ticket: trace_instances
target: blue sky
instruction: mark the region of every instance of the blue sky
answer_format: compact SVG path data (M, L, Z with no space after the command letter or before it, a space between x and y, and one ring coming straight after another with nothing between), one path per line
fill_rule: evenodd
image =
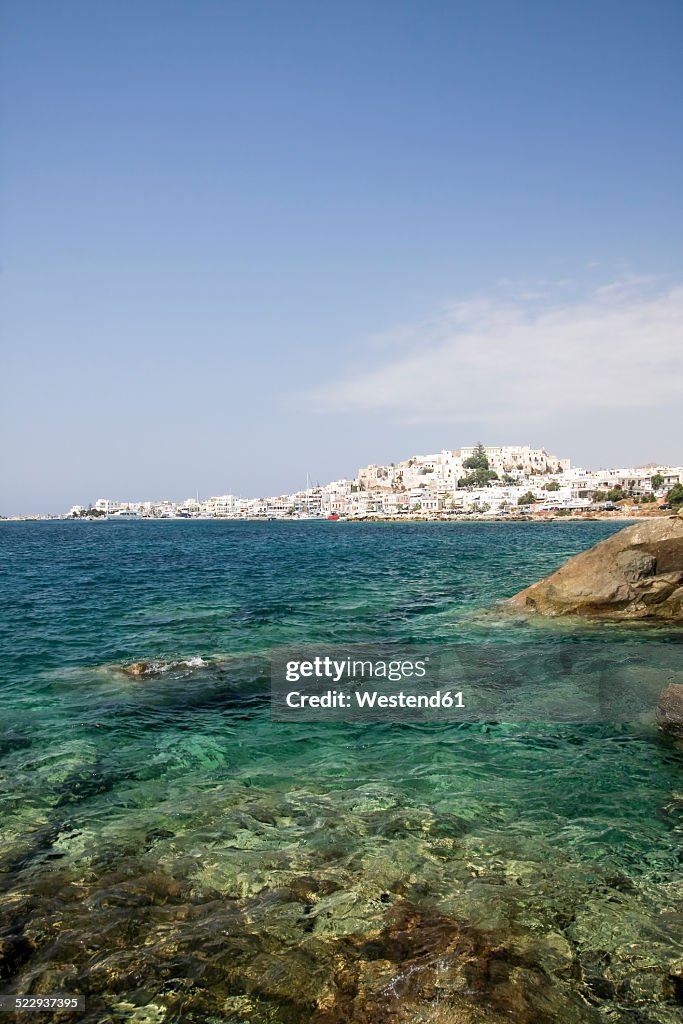
M0 386L0 513L54 511L102 496L140 499L222 493L267 494L354 473L359 465L476 442L544 444L584 465L683 460L682 208L683 8L677 0L572 2L232 2L23 2L5 2L0 84L4 151L1 161L3 371Z

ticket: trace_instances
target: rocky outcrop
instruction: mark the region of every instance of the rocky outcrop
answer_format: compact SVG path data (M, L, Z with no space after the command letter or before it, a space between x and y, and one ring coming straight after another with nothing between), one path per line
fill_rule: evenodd
M147 677L160 674L160 669L157 663L140 661L128 665L122 666L122 671L128 675L135 677Z
M659 728L678 738L683 739L683 684L672 684L663 689L659 697L656 714L656 718Z
M683 623L683 518L677 516L650 520L627 528L571 559L556 572L520 592L511 599L512 606L524 608L549 616L577 614L596 618L620 620L653 620Z
M155 678L175 669L193 669L205 667L207 663L199 656L185 660L167 661L140 661L120 666L122 672L134 678Z

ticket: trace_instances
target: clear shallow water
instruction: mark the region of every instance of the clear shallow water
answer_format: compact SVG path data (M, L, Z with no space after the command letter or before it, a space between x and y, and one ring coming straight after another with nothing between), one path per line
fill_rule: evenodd
M273 724L266 701L270 647L281 643L422 642L571 642L576 625L532 625L487 609L619 527L603 522L574 524L83 523L0 524L0 639L3 726L0 736L0 983L5 991L84 992L87 1021L209 1021L335 1024L374 1022L564 1021L671 1022L680 1020L683 995L683 788L680 753L657 735L650 715L619 726ZM175 665L155 679L133 679L119 670L124 663L155 659ZM615 648L634 633L615 627L579 627ZM678 642L660 630L639 630L638 642Z

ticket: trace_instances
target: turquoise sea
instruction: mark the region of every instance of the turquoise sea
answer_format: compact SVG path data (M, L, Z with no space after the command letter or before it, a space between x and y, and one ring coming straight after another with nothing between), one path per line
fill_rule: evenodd
M672 742L658 735L651 713L618 724L454 723L391 724L274 723L269 708L269 652L274 645L310 643L484 644L493 642L571 644L580 633L608 643L611 658L633 634L625 628L533 623L508 616L495 604L623 525L604 522L401 524L183 522L115 523L0 523L0 992L85 995L85 1012L51 1014L51 1020L284 1024L540 1024L594 1022L675 1024L683 1018L683 757ZM682 643L661 629L639 627L638 642ZM157 674L132 678L121 667L140 660L157 662Z

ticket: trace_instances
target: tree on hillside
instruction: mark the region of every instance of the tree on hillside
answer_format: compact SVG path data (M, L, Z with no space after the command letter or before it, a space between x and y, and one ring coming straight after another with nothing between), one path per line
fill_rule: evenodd
M549 491L556 491L560 490L560 484L556 481L551 481L544 485L544 490Z
M487 470L491 467L483 445L480 441L470 457L464 460L463 464L464 468L474 470Z
M528 491L518 499L518 505L527 505L535 503L537 500L531 491Z
M664 483L664 477L660 474L654 474L651 479L651 485L653 490L656 491L660 489Z
M666 496L667 502L673 505L683 504L683 484L678 483L669 490Z
M496 472L485 468L478 468L466 477L458 479L458 487L485 487L493 480L497 480L498 476Z

